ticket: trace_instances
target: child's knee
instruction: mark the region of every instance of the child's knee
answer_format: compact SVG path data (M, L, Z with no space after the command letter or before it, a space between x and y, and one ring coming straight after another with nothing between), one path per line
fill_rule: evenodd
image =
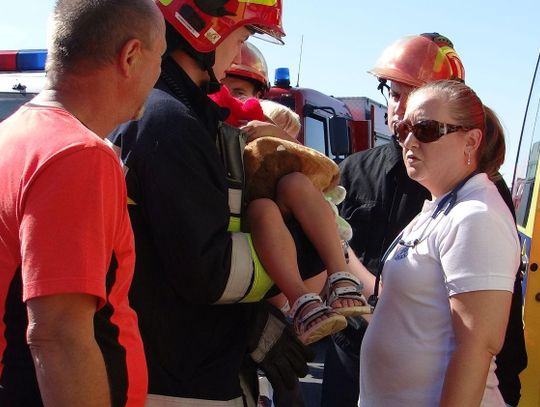
M299 191L303 190L307 188L314 188L313 184L309 178L303 174L299 172L293 172L286 175L281 178L277 185L277 194L281 199L285 199L289 196L297 196Z
M277 204L273 201L269 199L265 198L260 198L262 199L257 199L250 202L247 208L247 215L248 219L259 219L264 216L266 217L274 215L281 216Z

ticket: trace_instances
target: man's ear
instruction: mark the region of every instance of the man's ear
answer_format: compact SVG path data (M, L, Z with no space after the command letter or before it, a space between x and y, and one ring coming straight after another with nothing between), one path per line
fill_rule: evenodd
M142 47L143 46L141 40L137 39L129 39L124 45L121 49L118 58L119 69L124 76L129 77L131 76L134 68L137 64L141 55Z

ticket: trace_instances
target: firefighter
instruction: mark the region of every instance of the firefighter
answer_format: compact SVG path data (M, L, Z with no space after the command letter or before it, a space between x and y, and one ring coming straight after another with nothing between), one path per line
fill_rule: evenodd
M121 148L130 200L130 215L134 231L137 254L135 273L130 299L138 314L149 367L149 394L146 406L242 406L244 399L239 378L240 368L246 353L263 369L275 388L295 385L299 376L307 373L306 359L310 353L296 338L280 312L260 301L272 284L255 255L249 235L240 231L239 214L241 199L241 150L237 130L222 125L223 111L206 96L218 90L226 69L238 58L241 46L252 33L279 42L284 35L281 24L282 5L280 0L227 0L223 1L159 0L158 5L166 20L167 51L162 63L162 73L147 101L145 113L139 122L120 127L110 137Z
M249 42L245 42L242 47L240 60L232 65L226 72L226 77L221 81L230 91L233 96L242 99L251 97L260 98L267 92L269 88L268 69L266 61L263 55L257 47Z
M341 163L342 183L349 193L341 208L341 215L353 226L353 236L350 245L357 257L351 254L351 265L360 267L359 259L372 274L377 274L381 258L398 233L407 225L420 210L425 199L431 199L428 191L407 176L399 145L394 137L389 143L351 156ZM380 90L386 95L388 104L388 125L393 134L395 123L403 118L409 92L426 83L441 79L465 80L464 67L450 40L436 32L403 37L385 49L374 67L370 72L378 78ZM349 319L348 327L333 337L326 355L322 397L322 406L350 406L357 405L358 392L359 352L367 321L361 318ZM520 279L519 272L515 283L511 315L504 346L497 358L497 373L500 383L499 387L507 404L516 406L520 396L519 372L526 366L526 358L521 317ZM508 206L513 210L510 193L501 176L496 185Z

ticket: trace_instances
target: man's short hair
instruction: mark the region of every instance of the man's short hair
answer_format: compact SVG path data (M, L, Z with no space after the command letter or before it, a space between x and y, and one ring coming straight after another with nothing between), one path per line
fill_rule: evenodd
M114 60L125 43L130 39L137 38L141 40L145 46L149 46L154 40L157 11L152 1L146 0L57 0L51 22L49 41L49 50L46 71L61 72L100 67Z

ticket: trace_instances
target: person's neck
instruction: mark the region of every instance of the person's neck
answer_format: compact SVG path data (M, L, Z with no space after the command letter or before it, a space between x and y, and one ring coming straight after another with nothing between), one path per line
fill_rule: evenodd
M170 53L171 58L182 68L193 82L199 87L203 85L203 83L207 82L209 78L208 73L202 69L194 59L186 53L180 50L175 50Z
M464 180L472 174L476 169L468 166L464 170L459 172L451 178L446 181L446 182L442 184L432 188L428 188L432 195L433 199L436 199L449 193L455 188Z
M118 125L130 118L122 118L122 109L116 104L121 102L115 96L113 87L98 75L70 77L67 75L60 80L53 83L48 82L43 90L32 102L36 104L56 107L64 109L80 121L86 127L103 139Z

